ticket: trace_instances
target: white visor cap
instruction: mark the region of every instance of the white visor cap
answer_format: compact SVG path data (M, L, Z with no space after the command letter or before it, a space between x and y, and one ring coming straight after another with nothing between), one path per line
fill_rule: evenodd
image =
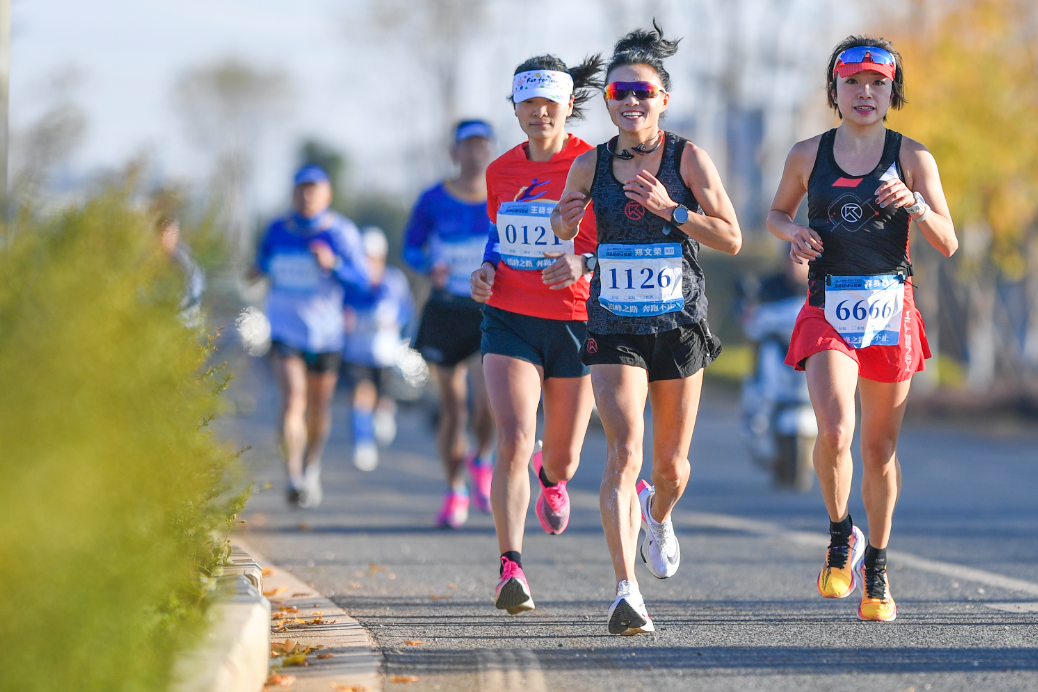
M534 70L519 73L513 76L513 102L517 103L536 97L546 98L560 104L568 104L573 92L573 81L571 76L565 72L549 70Z

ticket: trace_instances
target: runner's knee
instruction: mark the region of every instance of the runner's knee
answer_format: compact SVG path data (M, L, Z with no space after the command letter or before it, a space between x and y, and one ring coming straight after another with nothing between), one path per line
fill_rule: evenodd
M687 480L690 472L690 465L686 457L677 457L669 460L654 460L652 473L653 485L679 486Z
M818 435L816 443L822 449L832 453L839 453L850 449L853 437L854 429L853 424L848 425L841 421L832 422L819 419L818 424Z
M896 438L883 436L871 439L862 439L861 445L861 449L863 464L864 468L881 468L893 465L896 449Z

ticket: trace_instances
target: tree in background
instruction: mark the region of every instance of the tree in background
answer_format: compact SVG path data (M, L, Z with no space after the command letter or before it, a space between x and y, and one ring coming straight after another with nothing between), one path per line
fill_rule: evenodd
M252 208L251 191L256 153L261 143L272 127L287 115L291 94L290 81L286 74L278 70L265 70L232 58L190 69L179 78L174 91L174 102L189 135L201 152L211 159L213 188L221 208L220 224L227 230L229 245L237 259L251 254Z
M967 381L974 390L987 390L999 376L1018 383L1022 369L1038 375L1038 49L1038 7L1030 0L968 0L938 18L932 30L894 38L907 67L909 107L891 116L895 128L924 143L939 162L944 186L964 249L955 263L958 281L967 288ZM1026 337L1020 338L1023 328L999 298L999 289L1008 286L1021 290L1027 298Z

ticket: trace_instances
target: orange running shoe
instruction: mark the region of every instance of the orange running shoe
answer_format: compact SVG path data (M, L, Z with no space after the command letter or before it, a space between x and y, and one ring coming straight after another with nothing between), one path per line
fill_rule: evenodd
M850 537L844 542L832 536L825 564L819 574L817 581L817 588L820 595L826 598L844 598L850 595L859 585L858 569L863 562L866 543L863 533L855 526Z
M858 617L863 620L887 622L895 620L897 611L896 604L890 593L886 567L867 569L863 563L859 569L859 574L862 584L862 597L858 611Z

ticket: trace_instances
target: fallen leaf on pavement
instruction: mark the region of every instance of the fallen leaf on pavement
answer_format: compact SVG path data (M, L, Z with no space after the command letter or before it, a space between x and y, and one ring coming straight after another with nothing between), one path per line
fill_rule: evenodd
M423 645L426 643L424 641L418 640L406 640L403 642L407 645L414 646L418 646Z
M280 586L274 589L264 591L263 595L267 597L271 597L279 595L287 590L288 586Z
M362 584L355 582L350 582L348 587L355 588L361 588Z
M432 593L431 598L437 600L446 599L450 599L452 595L441 595L433 594Z
M331 683L331 688L340 692L367 692L370 688L360 685L351 685Z
M372 574L386 570L386 568L382 566L378 565L371 563L373 564L369 564L369 572Z
M312 595L308 592L298 592L292 594L292 598L309 596Z
M398 683L412 683L417 682L421 679L415 675L399 675L391 677L391 682Z
M287 656L282 659L282 666L304 666L308 664L305 652L300 653Z
M333 653L323 653L321 654L316 655L317 660L318 659L327 659L333 657Z
M449 583L448 586L448 588L453 589L457 589L457 585L454 583Z
M269 568L263 568L262 571L262 575L265 576L270 576L274 574L274 570L275 569L267 567Z
M296 678L295 676L282 674L273 674L268 679L266 683L267 685L271 685L285 687L291 686L295 682Z

